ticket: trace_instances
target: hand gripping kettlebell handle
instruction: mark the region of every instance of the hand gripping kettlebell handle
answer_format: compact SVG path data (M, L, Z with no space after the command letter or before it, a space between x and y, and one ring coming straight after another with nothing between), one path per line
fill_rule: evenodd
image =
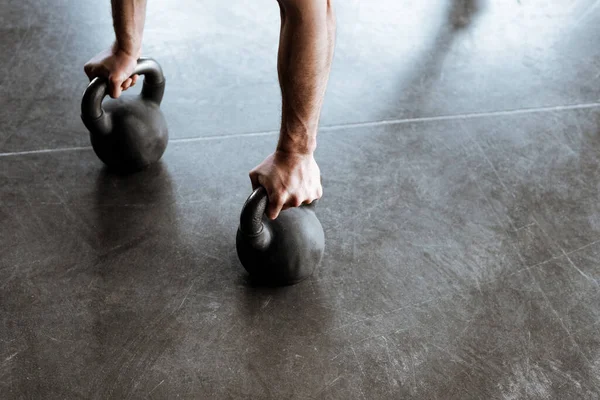
M154 102L159 105L164 94L165 84L165 78L161 67L156 61L150 58L140 58L132 75L144 75L144 80L141 95L143 98ZM104 111L102 107L102 102L108 91L108 80L104 77L96 77L88 85L83 95L81 106L81 114L84 121L90 121L98 119L104 115Z
M268 197L265 187L260 186L248 197L242 209L240 220L240 229L246 236L255 236L260 234L263 230L263 221L262 223L263 216L268 206ZM302 205L301 207L315 207L319 200L315 200L311 203Z

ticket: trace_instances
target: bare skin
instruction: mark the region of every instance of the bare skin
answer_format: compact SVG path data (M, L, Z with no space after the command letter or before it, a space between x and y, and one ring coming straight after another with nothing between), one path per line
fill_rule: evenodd
M109 81L109 95L114 98L118 98L123 90L135 85L139 75L132 75L141 53L142 40L145 21L147 0L111 0L114 27L116 39L113 45L108 49L98 54L85 64L84 70L90 80L98 76L108 77Z
M335 36L335 19L331 0L278 0L281 14L281 26L278 59L278 74L282 97L282 118L279 139L275 151L249 173L253 189L262 186L266 189L269 199L268 217L274 219L285 209L311 203L323 195L319 168L314 158L319 120L332 62ZM112 47L98 54L85 65L84 70L90 79L99 76L109 77L109 96L116 98L136 83L138 76L131 76L140 56L145 18L146 0L112 0L113 18L116 40Z

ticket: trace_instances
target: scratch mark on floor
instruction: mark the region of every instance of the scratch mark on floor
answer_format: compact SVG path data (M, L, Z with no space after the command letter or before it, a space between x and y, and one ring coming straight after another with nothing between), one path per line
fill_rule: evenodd
M330 361L334 361L336 359L341 355L346 353L346 350L344 350L340 352L330 359Z
M412 354L409 354L410 364L411 373L412 377L414 391L416 392L417 390L417 384L415 367L414 360Z
M90 282L88 286L88 288L89 290L94 283L95 283L98 278L96 277L94 277Z
M350 346L350 348L352 351L356 361L359 367L361 374L366 377L366 375L362 367L362 365L359 359L353 346Z
M148 391L148 395L149 395L160 386L164 383L165 380L163 379L160 383L155 386L149 393Z
M566 253L564 253L571 266L580 274L589 281L593 283L594 283L595 286L600 286L597 280L590 276L586 274L579 268L576 265Z
M49 335L45 334L43 334L47 337L56 342L59 342L60 344L61 341Z
M595 286L600 286L597 280L591 277L586 274L579 268L576 265L571 259L569 255L576 251L571 252L567 253L560 244L555 246L563 253L552 258L559 258L564 256L572 267L585 278L591 282L595 284ZM546 238L552 245L554 242L549 234L545 230L538 222L535 218L533 220ZM589 246L597 241L582 247L583 248Z
M543 288L540 284L538 280L533 275L533 279L537 285L544 300L550 309L554 314L558 320L561 326L566 333L569 340L576 348L579 353L588 364L590 367L592 364L585 354L584 354L579 345L575 340L572 333L565 324L563 319L554 306L550 301L545 292Z
M596 244L600 243L600 240L597 240L582 246L574 250L570 251L564 254L569 255L579 251Z
M518 232L524 230L528 228L530 228L536 225L535 221L516 228L515 227L514 232Z
M335 383L336 382L344 376L342 375L339 376L329 382L321 389L314 395L315 398L319 396L319 395L330 387L334 385Z
M194 283L195 282L192 282L181 303L177 309L176 311L177 311L182 308L182 307L190 292L193 287Z
M273 297L274 296L269 296L265 302L261 307L261 310L264 310L270 303Z
M4 362L8 362L9 361L16 356L19 352L16 352L14 353L8 357L6 358Z
M381 340L382 338L385 344L385 349L387 356L389 364L389 368L386 368L386 373L388 376L388 378L392 384L396 384L396 379L391 375L390 374L390 368L394 371L396 370L395 365L395 363L392 356L390 352L389 345L388 341L385 335L381 335Z
M460 121L459 123L464 133L466 133L473 143L479 150L480 154L486 162L491 169L498 182L505 192L512 196L514 199L517 196L510 190L508 188L500 177L500 175L496 167L489 158L487 154L482 147L479 141L475 140L471 134L468 128Z

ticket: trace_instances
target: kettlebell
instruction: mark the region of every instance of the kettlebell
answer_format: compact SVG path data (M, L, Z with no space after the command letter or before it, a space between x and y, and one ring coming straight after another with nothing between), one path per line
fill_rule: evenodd
M155 60L148 58L140 58L133 74L144 75L143 85L140 96L121 96L117 99L106 102L105 107L102 106L103 98L107 95L108 83L106 78L97 77L90 82L83 95L81 106L81 117L84 124L89 131L92 148L100 160L111 169L121 172L136 172L159 160L165 152L168 142L168 130L166 121L160 107L165 88L165 80L162 69Z
M275 220L270 220L265 214L268 204L268 197L266 191L262 186L253 191L246 201L241 211L240 222L236 238L236 247L239 260L254 281L261 284L280 286L295 284L311 276L315 269L321 261L325 244L323 228L315 213L316 201L310 204L283 210Z

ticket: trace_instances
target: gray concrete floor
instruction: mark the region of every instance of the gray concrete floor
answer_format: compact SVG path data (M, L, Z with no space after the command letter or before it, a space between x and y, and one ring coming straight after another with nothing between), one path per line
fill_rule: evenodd
M325 193L317 211L326 231L327 250L316 276L298 285L279 289L250 288L234 251L239 210L251 190L247 172L275 148L280 102L275 67L280 15L275 1L150 0L144 54L158 59L168 79L163 107L173 136L162 163L132 177L107 174L89 146L89 137L79 118L79 103L87 83L82 64L112 41L109 1L53 0L0 0L0 399L174 399L598 399L600 395L600 78L600 9L596 0L337 1L338 39L334 64L324 109L317 158L322 170Z

